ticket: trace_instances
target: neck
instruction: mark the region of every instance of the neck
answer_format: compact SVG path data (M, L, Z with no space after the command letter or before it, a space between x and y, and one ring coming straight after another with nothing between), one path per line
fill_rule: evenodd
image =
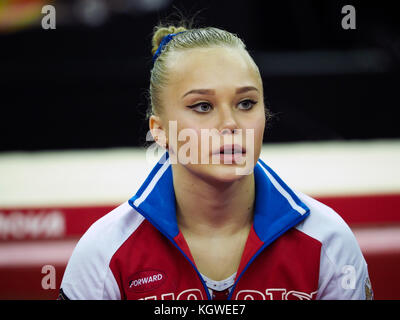
M250 175L244 176L234 182L224 183L213 181L207 181L193 174L183 167L175 167L173 171L173 180L176 199L177 217L178 225L182 231L193 235L208 236L217 234L223 236L235 235L239 232L249 230L252 224L253 212L255 193L254 172Z

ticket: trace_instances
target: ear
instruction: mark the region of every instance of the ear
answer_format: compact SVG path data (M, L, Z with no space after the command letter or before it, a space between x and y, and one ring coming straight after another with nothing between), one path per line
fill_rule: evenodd
M164 127L161 119L159 116L151 115L149 119L149 127L154 140L157 144L163 148L168 148L167 135L164 129Z

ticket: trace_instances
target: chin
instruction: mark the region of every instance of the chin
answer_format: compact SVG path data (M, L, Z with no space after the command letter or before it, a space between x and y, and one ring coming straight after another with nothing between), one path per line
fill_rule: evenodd
M209 164L207 165L201 165L202 168L198 167L199 168L192 168L194 173L209 183L214 184L221 184L232 183L241 179L247 175L242 174L238 174L238 172L243 172L243 166L232 164Z

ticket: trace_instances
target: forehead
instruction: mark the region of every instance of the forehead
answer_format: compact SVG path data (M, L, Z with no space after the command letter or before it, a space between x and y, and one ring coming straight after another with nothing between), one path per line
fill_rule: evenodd
M175 52L171 55L168 62L169 78L169 83L174 86L187 87L189 86L216 87L223 85L232 86L248 85L261 86L260 79L257 68L245 50L225 47L215 47L211 48L199 48L186 50Z

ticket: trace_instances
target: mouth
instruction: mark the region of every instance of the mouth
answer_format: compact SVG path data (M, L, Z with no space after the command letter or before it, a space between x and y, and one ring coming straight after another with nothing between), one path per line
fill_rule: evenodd
M243 147L239 145L235 144L231 145L224 145L218 150L215 151L217 152L213 152L213 154L226 155L245 154L246 153L246 149Z

